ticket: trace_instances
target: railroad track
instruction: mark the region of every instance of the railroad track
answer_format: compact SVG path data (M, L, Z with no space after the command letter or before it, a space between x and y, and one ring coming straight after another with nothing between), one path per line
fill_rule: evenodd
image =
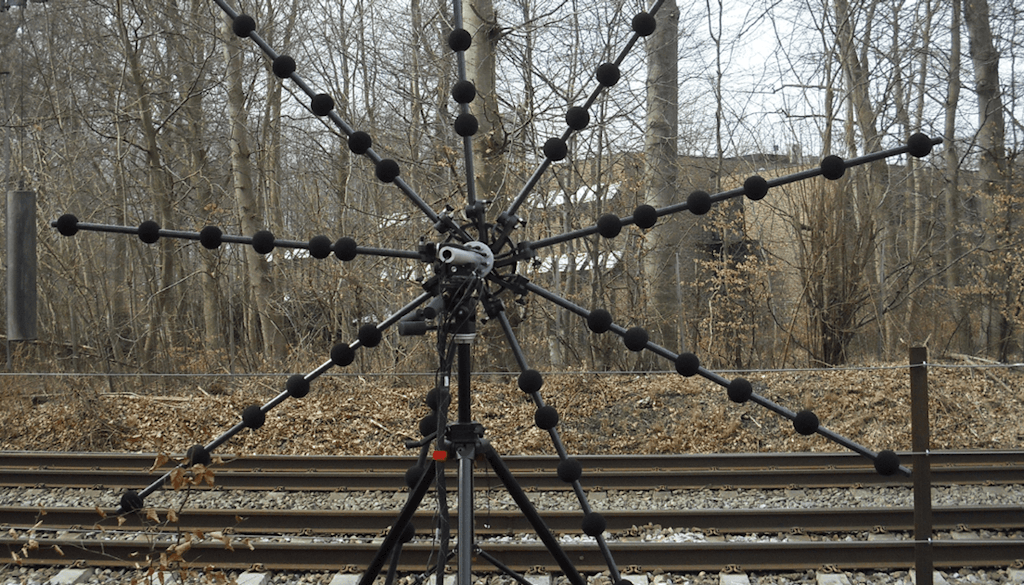
M396 517L396 511L185 509L170 523L164 509L148 519L142 513L114 519L113 509L0 506L0 545L26 563L44 565L136 566L157 558L190 534L219 534L194 541L182 556L189 563L235 569L358 571L372 560L379 538ZM848 508L808 509L603 511L610 535L609 546L619 562L629 571L717 571L728 565L763 571L804 570L830 566L846 569L912 568L916 543L907 535L914 523L912 508ZM905 478L879 478L861 458L843 454L751 455L642 457L583 457L585 484L613 489L677 489L732 486L761 488L906 484ZM404 490L404 473L410 458L225 457L215 476L218 488L309 490ZM1008 566L1024 558L1024 509L1020 506L956 506L933 510L935 537L932 545L937 567ZM154 455L133 456L89 454L2 453L0 457L0 487L37 486L140 487L163 472L136 475L132 468L152 465ZM1024 484L1024 451L934 452L931 459L935 483ZM535 542L500 542L487 539L530 532L529 526L517 510L477 510L475 521L479 547L515 570L560 570L545 549ZM600 571L607 568L598 548L580 535L581 511L541 511L581 572ZM506 461L523 484L535 488L562 487L543 478L554 477L555 458L511 457ZM401 571L423 570L435 546L426 538L414 540L403 549ZM698 542L646 541L644 535L658 527L698 531L709 538ZM413 521L423 533L431 524L432 512L422 510ZM482 471L474 484L480 488L492 487ZM494 570L480 555L475 570ZM755 534L757 539L730 538Z
M177 512L178 520L172 523L147 520L144 515L130 514L121 521L112 517L113 509L104 510L102 516L96 508L74 507L48 508L0 506L0 528L25 531L31 528L59 531L75 527L75 532L93 532L100 528L154 532L228 531L248 535L288 534L300 536L381 534L391 526L397 514L394 510L358 511L342 510L189 509ZM864 507L845 509L821 509L657 510L602 510L609 532L624 534L655 525L680 528L712 534L818 534L870 532L891 533L911 531L914 525L913 509ZM950 532L1024 530L1024 508L1017 506L959 506L933 509L934 530ZM532 527L518 510L481 510L475 515L475 533L486 537L528 533ZM547 510L540 512L549 528L556 533L580 535L581 511ZM431 525L432 511L420 510L413 517L414 524L422 527ZM451 513L453 527L458 514L454 509ZM163 520L167 512L161 511L158 516Z
M855 485L910 485L911 479L900 475L881 477L862 456L844 453L799 453L649 456L578 456L584 467L583 485L591 489L652 489L820 487L839 487ZM271 490L405 490L404 473L415 459L408 457L325 457L279 456L239 457L225 455L222 464L215 466L216 485L224 489ZM172 464L150 471L155 454L127 454L4 452L0 454L0 487L31 486L123 489L144 486L159 478ZM1024 483L1024 451L935 451L930 458L933 485ZM504 459L524 488L549 490L570 489L556 474L557 457L509 457ZM477 474L476 487L489 490L501 484L486 468Z
M685 572L721 570L730 567L761 571L815 570L828 565L844 570L866 569L877 570L914 568L915 543L911 540L890 541L752 542L671 542L657 543L635 542L610 542L608 546L626 573L650 572L656 570ZM184 557L191 566L279 571L305 571L324 570L357 572L369 565L378 547L376 542L332 543L258 542L251 548L237 541L229 551L219 540L194 543ZM86 539L54 539L45 541L24 560L25 564L83 565L117 567L144 567L167 549L169 542ZM938 540L932 543L936 568L950 568L1010 565L1006 560L1019 558L1022 544L1008 540L973 539L969 540ZM533 571L560 572L547 550L537 542L486 542L479 547L512 569L521 572ZM607 569L604 558L593 543L564 543L563 548L581 573L597 573ZM423 571L436 557L436 545L415 541L404 546L399 571ZM493 572L495 568L479 555L474 561L473 571ZM25 543L0 537L0 546L17 550Z

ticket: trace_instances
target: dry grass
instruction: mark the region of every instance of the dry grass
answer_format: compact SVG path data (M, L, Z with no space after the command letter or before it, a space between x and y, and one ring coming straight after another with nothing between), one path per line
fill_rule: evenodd
M193 444L207 442L235 424L244 406L264 403L283 389L283 378L185 381L174 394L147 392L148 378L111 385L99 378L54 378L43 380L28 378L4 378L0 401L6 415L0 433L0 449L76 450L180 453ZM560 432L572 453L682 453L839 450L820 436L802 437L794 432L789 422L755 405L729 403L722 388L702 379L674 376L547 376L541 395L561 413ZM391 380L327 376L313 383L312 393L300 400L289 399L268 414L266 426L257 431L245 430L220 449L225 452L248 453L379 455L405 454L403 439L417 437L418 420L428 412L422 400L430 386ZM810 406L824 425L873 449L910 449L909 374L904 370L788 372L749 375L758 393L795 411ZM933 367L930 371L932 446L937 449L1020 448L1024 439L1024 374L1008 369L950 369ZM485 425L488 437L502 454L551 453L549 437L533 425L534 406L510 378L476 382L473 392L473 416ZM54 398L33 406L31 396L42 393Z

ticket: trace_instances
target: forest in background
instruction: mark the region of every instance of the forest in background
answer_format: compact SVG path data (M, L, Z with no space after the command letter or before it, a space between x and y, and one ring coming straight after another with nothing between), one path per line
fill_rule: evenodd
M657 33L641 41L622 66L622 81L601 95L591 110L593 124L570 140L570 158L551 167L525 207L517 240L529 241L592 225L604 213L630 214L637 205L684 201L691 190L719 191L740 186L745 176L813 167L826 154L851 157L901 144L916 131L945 141L923 160L904 157L851 170L839 181L814 180L770 191L764 201L730 201L702 218L682 213L646 231L631 226L616 240L594 236L553 246L520 272L584 307L607 307L623 327L650 326L653 340L673 350L693 351L712 367L763 368L900 360L910 344L927 344L935 352L1020 362L1024 350L1020 180L1016 171L1021 142L1023 11L1009 0L707 2L681 5L663 4ZM30 188L38 194L39 340L18 346L20 369L74 372L233 372L305 370L327 358L332 344L352 341L360 324L380 321L417 295L430 269L421 263L369 256L342 263L280 248L264 256L243 245L207 250L197 243L89 233L63 238L48 223L67 212L86 222L131 225L154 219L164 228L198 231L209 224L242 236L268 229L279 238L352 237L362 246L408 249L439 237L433 227L399 191L374 179L373 165L349 152L342 134L308 111L305 95L273 74L270 63L248 40L236 38L221 11L208 0L52 1L8 6L0 15L1 171L7 189ZM465 207L464 164L453 128L455 63L446 44L453 9L447 0L265 0L237 6L255 18L260 36L297 61L299 74L333 98L339 115L402 166L402 176L434 210ZM645 7L637 1L463 0L482 54L475 56L478 186L501 211L541 161L545 140L563 132L565 111L590 95L596 66L613 58L631 34L630 20ZM671 365L629 352L616 337L591 334L583 320L539 298L505 304L530 363L541 370L671 369ZM436 369L432 339L387 332L380 347L357 353L356 371L399 372ZM512 369L500 332L491 324L479 336L481 369Z

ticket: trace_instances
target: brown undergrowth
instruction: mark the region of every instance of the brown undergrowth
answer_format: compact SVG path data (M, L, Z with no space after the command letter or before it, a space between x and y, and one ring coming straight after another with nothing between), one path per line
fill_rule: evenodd
M5 378L0 450L108 451L181 453L193 444L206 443L238 422L243 407L264 403L283 389L283 378L181 379L178 391L148 392L148 377L112 386L99 378L59 378L27 392L17 384L39 385L38 379ZM580 454L756 452L841 450L819 436L803 437L794 432L790 422L752 403L732 404L721 387L702 379L667 375L547 375L541 394L561 414L560 432L570 452ZM432 381L351 376L325 376L315 381L308 397L288 400L269 412L263 429L243 431L219 450L226 453L375 455L405 455L404 439L418 437L418 422L427 412L423 399ZM758 393L790 410L813 409L823 425L875 450L910 448L909 372L905 368L746 373ZM1020 448L1024 441L1024 373L1005 368L946 368L932 366L929 371L933 449ZM534 404L516 387L515 376L475 380L472 393L474 418L485 425L487 437L505 455L553 453L547 433L533 426ZM31 400L39 391L48 398L43 402Z

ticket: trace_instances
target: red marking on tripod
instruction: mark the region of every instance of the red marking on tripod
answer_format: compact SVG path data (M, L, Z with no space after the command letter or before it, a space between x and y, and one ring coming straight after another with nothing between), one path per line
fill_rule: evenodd
M444 461L447 459L448 455L447 451L441 450L436 450L432 452L432 459L436 461Z

